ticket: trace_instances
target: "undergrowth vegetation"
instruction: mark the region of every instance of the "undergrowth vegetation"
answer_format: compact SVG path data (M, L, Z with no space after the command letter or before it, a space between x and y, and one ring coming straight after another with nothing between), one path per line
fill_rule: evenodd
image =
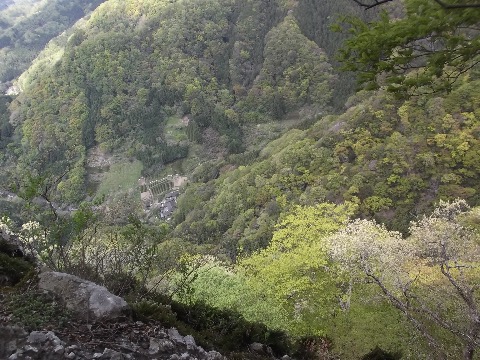
M40 329L49 327L58 328L63 328L73 319L73 315L67 310L59 300L44 292L25 288L19 288L8 293L4 297L0 302L4 309L10 313L14 321L19 323L32 330Z

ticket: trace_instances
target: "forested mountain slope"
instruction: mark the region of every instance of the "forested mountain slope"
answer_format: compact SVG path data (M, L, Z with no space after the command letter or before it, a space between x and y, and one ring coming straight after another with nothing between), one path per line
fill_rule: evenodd
M69 28L77 21L100 4L104 0L73 1L57 0L17 0L5 5L5 9L0 9L0 83L11 81L28 68L31 62L50 40Z
M180 199L175 232L179 237L195 242L215 244L235 258L237 251L253 251L269 243L277 219L297 204L310 205L327 201L337 203L348 201L358 204L357 216L372 217L394 229L406 231L410 220L430 210L432 205L440 199L447 200L463 198L474 204L479 204L479 185L477 180L480 175L478 120L475 115L479 105L477 76L473 74L446 97L418 98L402 101L385 92L372 93L360 92L348 101L349 108L344 114L322 118L308 130L292 130L260 151L258 159L252 163L223 174L217 179L193 185Z
M170 2L160 1L111 1L102 4L85 24L80 24L69 39L64 49L56 50L56 55L42 71L28 71L22 78L23 92L10 106L11 115L9 123L15 127L19 146L14 153L18 154L17 178L26 174L56 176L70 169L59 185L64 201L77 201L84 197L86 185L86 157L88 149L98 146L104 151L120 152L141 160L146 171L154 172L167 163L187 156L190 145L212 138L228 153L237 153L245 150L243 131L245 126L280 119L288 113L307 108L313 113L330 109L335 74L323 50L304 35L300 25L314 29L318 24L302 24L302 17L290 11L298 4L276 1L270 2L222 0L205 2L189 1ZM165 124L172 117L188 117L187 138L182 137L175 141L166 141ZM337 2L329 10L332 14L343 9L341 4ZM351 9L356 8L346 0L342 4Z

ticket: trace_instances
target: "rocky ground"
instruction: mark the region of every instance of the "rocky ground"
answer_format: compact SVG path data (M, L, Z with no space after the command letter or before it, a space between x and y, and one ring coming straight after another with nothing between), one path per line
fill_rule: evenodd
M54 360L69 359L76 360L107 359L112 360L135 359L142 360L228 360L217 351L207 351L197 344L194 338L190 335L181 335L176 328L166 328L157 322L148 322L134 321L130 318L119 318L91 323L83 321L70 321L66 326L58 328L48 325L41 329L32 331L21 325L16 324L11 315L4 308L0 310L0 359L13 360ZM269 353L268 347L255 342L251 347L248 359L275 359ZM241 354L234 359L247 359ZM283 356L281 360L289 360L289 356Z
M123 299L112 294L104 287L69 274L40 270L34 259L25 256L20 243L15 237L4 233L0 230L0 278L4 278L0 283L0 360L19 360L102 359L121 360L125 359L144 360L223 360L228 358L213 350L206 350L197 344L193 336L186 334L180 334L176 328L167 328L157 321L135 321L133 312ZM271 349L259 343L253 343L244 355L235 355L230 359L274 359ZM11 266L16 266L18 270L14 270ZM282 360L290 359L287 355Z
M71 323L68 327L61 329L34 331L28 332L21 326L4 323L0 326L0 358L10 360L21 359L50 360L71 359L75 360L86 359L110 359L114 360L129 359L139 359L200 360L219 360L227 359L215 351L206 351L195 343L195 339L191 336L182 336L175 328L165 329L158 325L117 319L117 320L92 324L80 323Z

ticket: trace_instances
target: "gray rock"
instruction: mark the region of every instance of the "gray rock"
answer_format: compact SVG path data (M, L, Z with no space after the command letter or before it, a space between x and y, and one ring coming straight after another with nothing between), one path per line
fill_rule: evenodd
M73 311L80 317L86 320L112 319L120 316L130 309L124 299L112 294L104 287L72 275L56 272L46 272L39 275L39 288L50 292L61 298L65 304L67 308Z
M167 338L168 336L168 335L164 330L160 330L156 332L155 335L156 338Z
M255 342L251 344L250 343L249 347L251 351L256 353L260 355L268 355L272 356L273 355L273 351L272 350L269 346L256 342Z
M52 331L48 331L46 335L47 339L52 342L52 344L56 346L61 345L65 345L65 343L58 338Z
M150 337L149 342L140 341L136 336L141 335L142 330L134 329L134 342L127 336L115 337L112 341L115 350L104 348L95 350L82 344L67 344L57 337L54 332L34 331L29 334L19 327L0 327L0 346L3 346L3 354L0 359L13 360L63 360L67 359L76 360L134 360L141 359L148 360L227 360L222 355L215 351L206 352L202 347L196 345L196 341L191 335L183 336L174 328L168 330L160 329L155 331L155 337Z
M207 356L207 352L200 346L198 346L196 350L197 354L200 358L205 358Z
M224 357L219 353L215 351L209 351L207 354L206 359L209 360L225 360L226 358Z
M27 340L29 343L34 344L41 344L46 342L47 341L47 337L46 334L40 331L32 331L29 336Z
M149 353L152 354L156 354L160 352L164 353L172 351L175 347L175 346L171 340L165 339L150 338L150 342Z
M28 334L25 330L18 326L0 326L0 359L5 359L14 353L17 348L21 347L27 338Z
M65 351L63 346L61 345L56 345L53 349L53 351L55 354L59 354L60 355L64 353L64 351Z
M70 345L72 346L68 346L65 350L66 352L70 352L78 349L78 346L76 345Z
M10 354L15 351L15 350L17 347L17 343L15 340L11 340L11 341L6 342L4 347L4 351L3 352L1 348L0 350L1 352L6 354Z
M249 347L251 351L258 353L264 353L264 345L260 343L256 342L255 342L251 344L250 343Z
M38 353L39 349L30 345L26 345L25 347L24 345L24 350L25 352L29 352Z
M180 334L176 328L171 328L169 329L168 330L168 335L170 339L176 343L183 344L185 344L185 340L183 336Z
M106 348L103 353L101 357L101 359L116 360L121 360L125 359L125 358L122 353L116 351L111 349Z
M197 346L195 340L191 335L188 335L184 337L184 340L188 350L191 351L196 350Z

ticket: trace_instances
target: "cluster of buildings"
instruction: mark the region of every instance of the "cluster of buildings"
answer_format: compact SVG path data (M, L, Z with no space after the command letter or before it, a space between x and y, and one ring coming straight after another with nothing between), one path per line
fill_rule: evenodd
M138 183L140 187L140 195L143 206L146 212L148 212L152 215L158 216L160 219L169 220L174 210L176 209L177 199L180 193L179 188L187 182L187 178L177 174L175 175L170 175L161 179L148 180L143 177L139 179Z

